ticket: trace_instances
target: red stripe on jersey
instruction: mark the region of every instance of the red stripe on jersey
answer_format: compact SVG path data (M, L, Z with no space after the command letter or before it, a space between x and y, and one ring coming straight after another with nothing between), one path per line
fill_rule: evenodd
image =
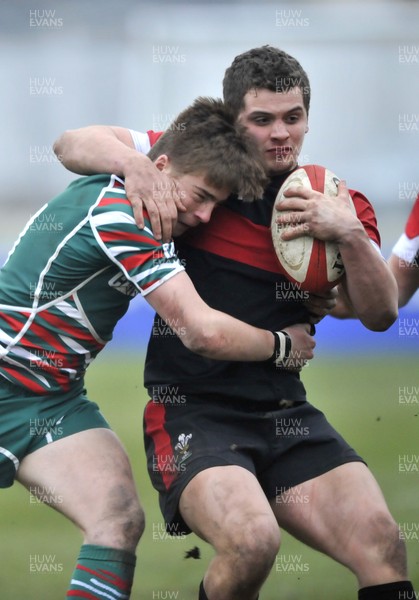
M160 247L160 243L139 232L137 233L126 233L122 231L101 231L99 228L98 232L102 241L106 243L119 242L124 241L135 242L138 244L142 244L147 247L148 246L155 245L156 247ZM163 257L164 253L162 249L160 252L159 257ZM157 251L152 250L150 253L151 255L154 251L157 259Z
M97 342L87 329L83 330L76 326L70 324L65 321L61 318L50 313L46 311L41 311L40 315L43 319L62 333L64 333L76 340L82 340L87 341L95 345L96 349L97 348L103 349L104 345Z
M219 206L212 216L210 223L198 231L192 231L186 240L195 247L251 266L275 273L279 272L280 268L273 246L270 229L266 226L258 225L225 207Z
M26 318L23 322L18 320L11 316L6 313L0 313L0 318L8 324L15 333L21 332L20 331L26 322L27 320Z
M55 349L55 351L65 354L68 352L68 348L61 343L59 338L53 334L52 334L43 326L33 322L31 325L29 330L26 335L22 339L22 343L23 341L26 348L29 343L29 346L31 342L29 338L32 333L37 336L44 342L45 342Z
M150 145L153 146L161 136L162 136L164 132L156 132L152 130L148 130L147 132L148 138L149 136Z
M131 206L130 201L122 196L111 197L107 196L103 198L99 202L98 206L108 206L114 204L122 204L126 205Z
M419 236L419 194L412 209L412 210L408 218L405 229L406 236L410 239L412 239Z
M277 260L272 241L270 226L256 224L248 219L224 206L219 206L213 214L209 224L192 231L186 236L187 243L195 247L244 264L267 271L286 274ZM368 236L380 246L380 237L378 232L374 210L366 198L358 192L350 190L351 195L358 217L363 224Z
M119 181L118 180L114 180L113 185L114 188L124 189L124 185Z
M159 276L158 278L157 276L156 279L146 282L141 284L141 288L144 292L145 291L150 287L153 286L156 282L160 280Z
M125 258L121 259L118 259L121 265L129 272L134 269L140 266L143 262L140 257L136 254L133 256L129 256Z
M145 433L152 438L154 445L154 455L157 459L157 465L166 489L169 489L177 474L173 469L174 465L174 454L169 433L164 429L165 421L165 408L163 404L151 401L146 406L144 417L145 417ZM166 457L169 457L169 460L161 460ZM167 469L168 465L172 470Z
M27 389L29 389L39 394L45 394L45 388L32 379L28 377L20 370L12 365L8 366L2 366L2 370L9 374L16 381L21 385Z
M132 233L127 233L119 231L101 231L100 228L98 232L102 241L110 243L117 241L119 242L124 241L130 241L134 242L143 243L149 245L152 240L149 238L139 233L138 234Z

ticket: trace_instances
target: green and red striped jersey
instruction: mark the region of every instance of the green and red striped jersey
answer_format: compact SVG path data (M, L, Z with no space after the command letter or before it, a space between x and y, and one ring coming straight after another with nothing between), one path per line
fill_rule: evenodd
M140 231L135 223L131 206L126 196L123 181L113 175L99 175L76 180L65 191L43 207L29 221L13 247L0 273L0 374L8 380L32 391L36 394L64 392L72 388L81 389L86 368L111 338L116 323L127 311L130 300L139 293L144 296L183 269L176 256L173 243L163 244L154 238L146 212L145 228Z

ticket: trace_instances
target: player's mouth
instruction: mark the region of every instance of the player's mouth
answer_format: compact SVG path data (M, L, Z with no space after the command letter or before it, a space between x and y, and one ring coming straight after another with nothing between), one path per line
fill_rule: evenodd
M267 151L266 151L269 156L273 156L278 158L279 159L287 159L291 156L293 156L293 151L292 147L288 146L275 146L275 147L267 149Z
M198 226L200 223L199 219L195 221L197 222L192 223L186 223L182 221L178 220L174 226L174 235L176 236L180 235L184 233L191 228Z

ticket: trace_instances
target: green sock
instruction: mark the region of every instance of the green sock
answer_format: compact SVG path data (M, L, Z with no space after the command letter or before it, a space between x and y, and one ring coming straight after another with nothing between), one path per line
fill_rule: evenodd
M127 551L86 544L82 546L66 597L93 600L106 600L113 598L120 600L128 600L130 596L136 561L135 555Z

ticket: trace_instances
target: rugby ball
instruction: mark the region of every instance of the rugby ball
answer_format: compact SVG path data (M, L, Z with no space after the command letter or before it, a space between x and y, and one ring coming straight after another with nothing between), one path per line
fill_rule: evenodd
M344 275L344 267L337 243L325 242L306 235L287 241L282 240L282 234L287 227L292 227L293 225L280 225L276 223L276 218L281 211L280 205L284 198L284 192L290 188L302 186L322 193L330 197L337 197L339 178L327 168L316 165L306 165L299 168L289 175L281 187L277 195L273 212L271 225L272 239L280 267L280 271L299 289L313 293L320 293L325 292L337 285ZM351 199L351 209L355 213L355 209Z

